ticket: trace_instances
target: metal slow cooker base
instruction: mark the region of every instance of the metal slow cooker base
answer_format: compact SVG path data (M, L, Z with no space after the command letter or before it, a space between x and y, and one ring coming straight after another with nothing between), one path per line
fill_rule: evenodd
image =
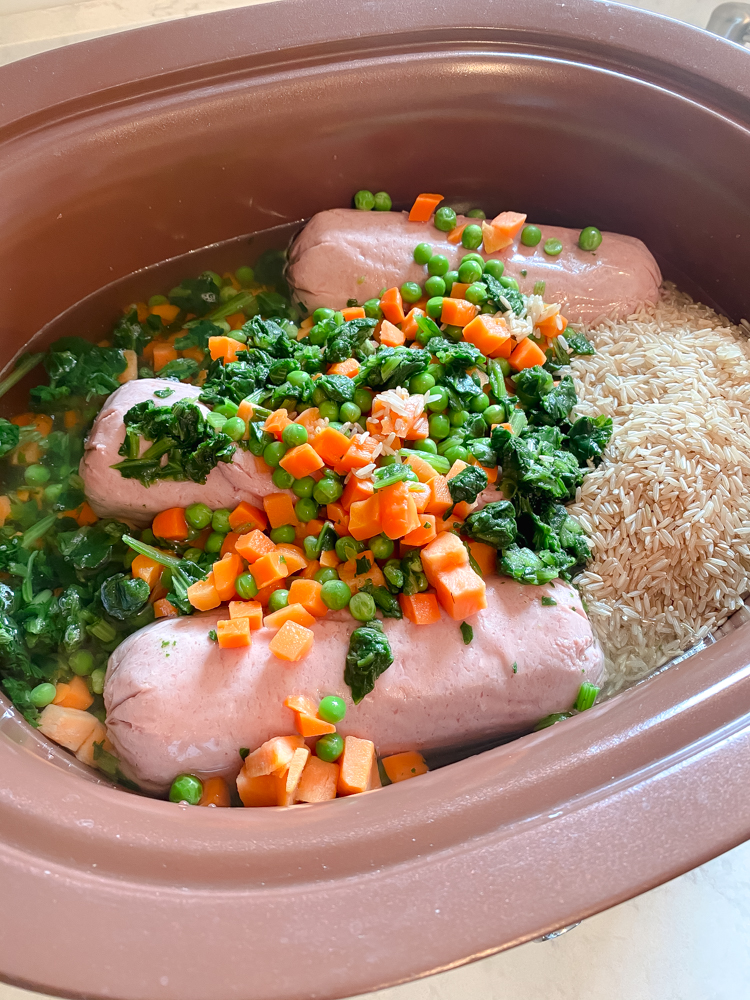
M544 222L576 225L587 222L640 236L657 255L667 277L737 319L746 312L750 249L750 63L743 49L669 20L610 4L478 0L461 4L287 0L99 39L0 68L0 272L3 276L0 364L5 364L43 326L93 291L151 264L234 236L301 218L348 200L359 186L389 190L398 206L427 188L495 210L519 206ZM578 718L400 785L326 805L280 810L191 810L133 796L59 767L35 752L36 737L10 716L0 726L0 976L11 982L62 995L177 1000L267 1000L350 995L437 971L550 932L667 880L744 840L750 833L750 630L745 625L719 643Z

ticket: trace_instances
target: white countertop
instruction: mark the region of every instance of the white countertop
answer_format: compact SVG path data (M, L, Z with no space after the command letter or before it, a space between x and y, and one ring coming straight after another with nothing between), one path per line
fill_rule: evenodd
M421 981L382 991L377 1000L572 1000L739 1000L750 993L750 842L663 886L590 919L556 940L531 944ZM66 43L173 18L246 5L233 0L91 0L55 4L49 0L0 0L0 65ZM631 5L652 10L703 27L719 0L642 0ZM0 984L0 1000L32 1000L34 994Z

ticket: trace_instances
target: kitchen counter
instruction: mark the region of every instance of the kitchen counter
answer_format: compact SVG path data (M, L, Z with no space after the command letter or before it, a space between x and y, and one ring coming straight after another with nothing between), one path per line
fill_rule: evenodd
M507 1000L737 1000L746 994L750 980L750 842L658 888L591 918L555 940L529 943L511 951L417 982L388 989L377 995L380 1000ZM232 0L88 0L51 5L50 0L0 0L0 65L59 45L174 18L246 5ZM704 27L718 0L648 0L631 4ZM35 995L0 983L0 1000L31 1000Z

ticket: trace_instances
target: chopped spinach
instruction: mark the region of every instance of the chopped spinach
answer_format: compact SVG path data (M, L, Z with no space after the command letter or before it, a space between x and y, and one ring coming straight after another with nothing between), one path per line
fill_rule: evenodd
M351 635L344 674L345 683L350 687L354 703L358 704L369 693L373 690L376 680L393 662L393 657L388 640L379 621L374 619L355 629Z

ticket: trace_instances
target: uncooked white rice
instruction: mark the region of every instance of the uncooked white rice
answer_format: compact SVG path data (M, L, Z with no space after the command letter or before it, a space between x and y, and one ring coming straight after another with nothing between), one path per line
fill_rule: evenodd
M645 675L715 630L739 607L750 588L750 349L746 331L667 285L660 301L619 322L608 321L586 331L598 353L577 359L570 365L579 396L577 415L605 413L614 419L614 435L601 466L586 478L571 509L590 535L594 559L578 580L594 627L607 654L607 690L613 692Z

